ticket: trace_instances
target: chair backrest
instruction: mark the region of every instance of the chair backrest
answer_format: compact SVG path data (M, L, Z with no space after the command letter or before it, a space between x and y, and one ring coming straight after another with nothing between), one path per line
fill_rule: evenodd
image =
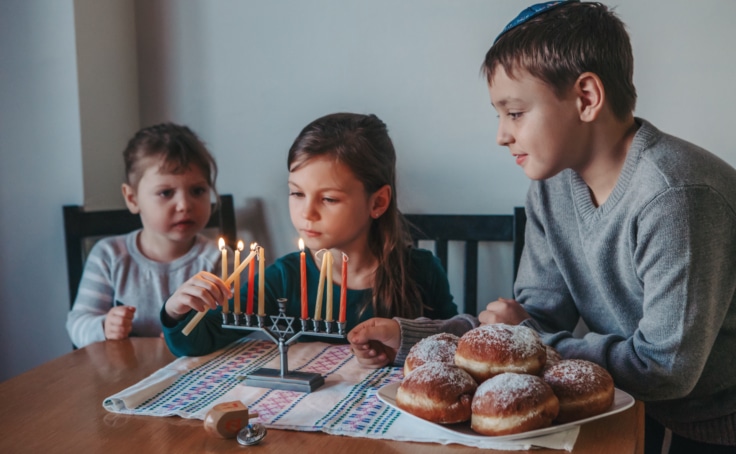
M83 271L84 263L92 241L103 237L124 234L142 227L139 215L130 213L127 209L123 209L92 211L85 211L82 205L64 205L63 210L70 306L74 303ZM234 206L232 195L220 195L220 207L212 213L207 225L207 229L216 229L230 247L235 247L236 229Z
M473 315L477 315L478 283L478 242L513 242L513 279L515 280L524 243L524 232L526 221L526 215L523 207L515 207L513 214L505 215L448 215L426 214L404 214L405 218L410 222L413 242L416 246L419 240L429 240L434 241L434 251L446 271L448 270L448 241L459 241L465 243L464 273L464 311Z

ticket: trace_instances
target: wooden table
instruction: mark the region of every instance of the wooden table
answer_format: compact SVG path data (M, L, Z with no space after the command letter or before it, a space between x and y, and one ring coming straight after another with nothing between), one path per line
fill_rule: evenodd
M163 340L155 338L134 338L129 340L100 342L72 352L0 384L0 453L39 453L43 452L125 454L155 452L231 452L286 453L290 452L311 453L428 453L525 452L521 451L482 451L473 447L391 441L329 435L322 433L271 430L261 444L254 447L241 447L236 441L213 438L206 435L201 420L123 415L107 412L102 406L102 400L136 383L173 360ZM644 408L640 401L624 412L582 425L573 453L643 453ZM535 448L534 454L565 452Z

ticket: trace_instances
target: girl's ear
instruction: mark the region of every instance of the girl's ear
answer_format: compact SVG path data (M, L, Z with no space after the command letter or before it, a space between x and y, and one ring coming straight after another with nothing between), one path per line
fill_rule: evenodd
M605 101L605 89L601 80L595 73L589 72L585 72L579 76L575 83L574 87L580 119L585 122L589 122L595 120L603 109Z
M391 186L387 184L376 191L372 194L369 201L370 215L373 219L377 219L385 213L391 203L392 190Z
M122 194L124 198L127 207L132 214L138 214L140 211L137 201L136 193L134 188L126 183L122 183Z

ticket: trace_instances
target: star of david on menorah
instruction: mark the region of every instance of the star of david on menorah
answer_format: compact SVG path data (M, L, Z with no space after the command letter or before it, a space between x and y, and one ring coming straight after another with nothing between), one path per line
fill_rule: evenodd
M297 371L289 371L288 364L288 346L304 335L331 338L345 338L345 322L314 320L310 318L300 318L301 331L296 332L293 326L296 317L286 316L286 298L277 299L279 314L274 316L244 314L242 319L227 317L224 313L222 328L263 333L272 341L278 345L280 357L280 369L261 368L245 376L245 384L249 386L305 392L312 392L324 384L324 379L321 374ZM266 317L270 318L272 326L266 327Z

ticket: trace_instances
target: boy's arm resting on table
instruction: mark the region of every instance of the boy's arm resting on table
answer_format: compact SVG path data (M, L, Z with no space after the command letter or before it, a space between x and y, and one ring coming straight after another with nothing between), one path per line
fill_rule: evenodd
M736 248L736 219L733 212L720 196L705 186L666 191L656 197L637 218L632 275L641 281L642 293L640 301L620 301L620 310L631 312L638 306L642 314L631 314L640 317L633 333L613 333L613 329L598 333L591 327L591 332L578 339L572 337L571 318L575 313L568 299L539 293L532 285L526 287L523 277L517 284L518 297L533 319L523 323L540 331L544 341L558 350L563 357L587 359L603 366L611 373L617 386L646 402L681 398L690 394L695 386L706 386L700 380L709 356L722 357L723 353L712 350L734 296L736 264L731 255ZM534 263L537 258L532 252L526 264ZM591 301L577 304L598 304Z

